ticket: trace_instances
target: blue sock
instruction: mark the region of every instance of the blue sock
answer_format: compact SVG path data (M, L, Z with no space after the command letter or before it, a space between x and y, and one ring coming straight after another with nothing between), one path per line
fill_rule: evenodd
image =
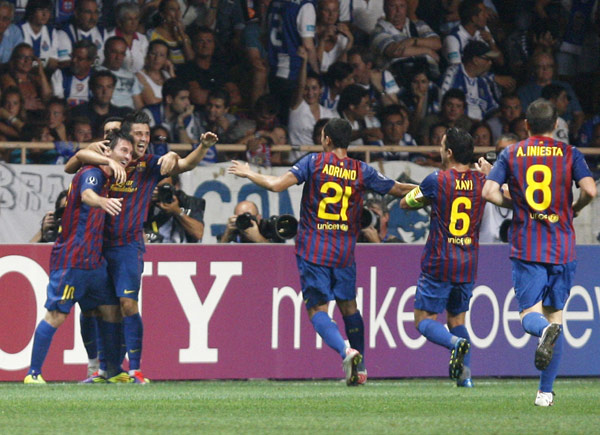
M470 337L468 332L465 326L463 325L459 325L449 330L450 333L458 337L465 338L470 342ZM471 347L469 352L465 355L464 360L464 365L467 367L471 367L470 363L472 350L473 348Z
M122 363L127 353L127 347L125 342L124 329L123 324L121 321L120 336L120 362Z
M542 313L530 312L523 317L522 321L522 325L525 331L530 334L541 338L543 331L549 324L549 323Z
M103 347L102 358L100 362L100 368L107 372L107 376L111 377L121 372L121 359L119 359L120 337L121 324L108 322L98 319L98 324L101 337L100 341L103 343Z
M31 365L28 374L41 374L41 370L51 344L53 336L57 329L44 320L41 320L35 330L33 347L31 361Z
M336 324L331 319L326 312L319 311L312 317L311 321L315 330L323 339L327 345L339 353L344 359L346 345L344 340L341 335Z
M97 318L94 316L85 316L82 312L80 315L80 323L81 335L83 342L85 348L87 353L88 359L92 360L98 357L98 346L99 341L97 340L99 332L98 329Z
M125 342L129 358L129 366L130 370L139 370L142 350L143 328L142 320L140 314L138 313L123 318L123 326Z
M562 332L558 337L554 345L553 356L552 360L545 370L544 369L541 373L539 386L539 390L543 392L553 392L553 383L557 376L563 350L563 346L564 342Z
M424 319L419 323L418 328L419 332L424 336L430 341L441 346L451 349L454 347L453 336L442 324L434 320L430 319Z
M344 322L345 326L345 331L351 347L356 350L360 352L364 359L364 323L360 311L358 311L352 315L343 317Z

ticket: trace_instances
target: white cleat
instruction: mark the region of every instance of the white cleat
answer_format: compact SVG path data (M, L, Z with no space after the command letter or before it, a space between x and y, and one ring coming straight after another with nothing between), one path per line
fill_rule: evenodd
M362 356L357 350L350 348L346 348L346 356L343 361L343 368L345 372L346 384L349 386L354 386L358 385L359 379L357 366L362 360Z
M536 397L534 404L537 406L546 407L553 406L554 402L553 400L554 396L554 392L544 392L538 391Z

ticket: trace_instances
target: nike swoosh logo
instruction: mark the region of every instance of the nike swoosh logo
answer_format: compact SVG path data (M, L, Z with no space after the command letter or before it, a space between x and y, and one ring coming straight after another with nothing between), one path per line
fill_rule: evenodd
M124 294L129 294L134 293L137 291L135 290L124 290Z
M133 349L128 351L130 353L135 353L140 351L140 349Z

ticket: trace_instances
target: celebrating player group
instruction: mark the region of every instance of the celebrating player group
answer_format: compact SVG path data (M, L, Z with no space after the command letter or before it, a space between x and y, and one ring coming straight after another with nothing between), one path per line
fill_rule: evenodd
M324 127L321 138L323 152L306 155L281 177L255 173L246 162L233 161L227 172L278 193L296 184L304 184L296 242L296 258L306 310L315 331L340 355L347 385L360 385L368 382L363 319L356 302L356 268L354 250L360 228L363 198L367 191L399 197L402 209L431 208L430 231L422 256L414 307L415 327L431 342L449 349L449 375L459 387L472 388L470 338L464 322L477 276L479 232L486 201L513 210L510 240L514 287L524 331L540 338L533 362L541 374L534 405L551 406L554 402L553 386L563 350L562 311L568 298L575 271L575 234L572 220L596 195L596 185L582 155L575 147L551 138L557 123L556 107L542 98L530 104L526 115L529 138L506 147L493 166L482 158L475 162L473 139L464 129L449 128L440 145L442 168L426 177L419 186L395 181L347 154L353 129L345 119L332 118ZM148 382L140 370L143 327L137 304L143 261L144 246L142 228L154 187L163 176L193 169L218 138L206 132L199 147L183 159L171 152L160 158L145 154L149 135L148 120L137 112L103 143L78 152L65 169L76 173L70 189L62 229L52 252L50 282L48 286L47 313L36 329L31 366L24 383L45 383L40 372L53 335L77 301L86 315L82 317L82 335L91 361L97 358L99 345L102 349L99 368L86 382ZM334 299L342 315L349 347L335 322L328 316L328 303ZM122 341L129 358L130 372L122 372ZM447 312L447 327L436 320L439 313ZM572 197L573 182L581 189L577 200Z

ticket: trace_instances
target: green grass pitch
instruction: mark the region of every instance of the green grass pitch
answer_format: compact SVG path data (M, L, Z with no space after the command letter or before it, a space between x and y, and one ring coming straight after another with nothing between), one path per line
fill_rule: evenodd
M475 389L457 389L448 379L413 379L408 380L370 380L366 386L349 388L341 381L219 381L155 382L148 385L84 385L72 383L51 383L47 385L0 384L0 433L22 434L43 433L109 433L113 434L148 433L317 433L504 433L591 434L600 432L600 379L557 379L555 407L539 408L533 405L538 382L532 379L475 379Z

